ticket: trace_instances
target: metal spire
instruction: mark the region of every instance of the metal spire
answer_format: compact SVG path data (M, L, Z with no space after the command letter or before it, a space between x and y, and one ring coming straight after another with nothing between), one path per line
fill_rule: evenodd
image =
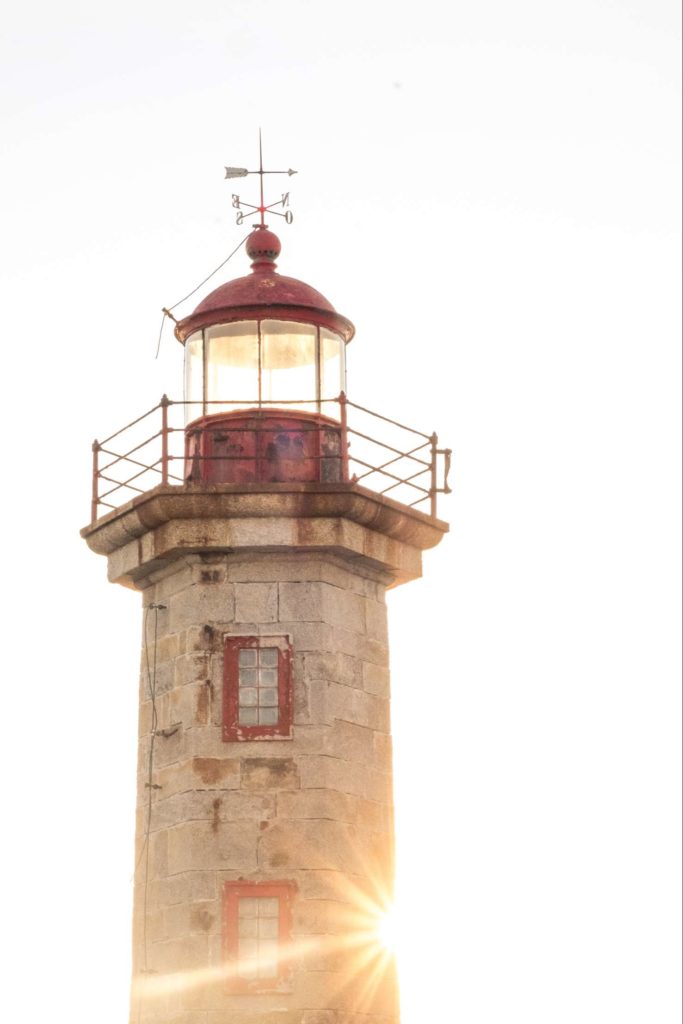
M260 222L259 227L265 228L264 216L267 211L275 215L283 217L288 224L292 224L293 216L289 208L289 193L283 193L280 199L273 203L266 204L264 200L264 174L284 174L291 176L298 172L290 168L286 170L264 170L263 163L262 140L261 130L259 127L259 169L251 171L246 168L225 166L225 179L244 177L251 174L258 174L260 178L260 205L254 205L241 200L240 196L232 193L232 206L237 210L236 221L238 225L251 216L260 215ZM283 207L285 212L274 208L279 206Z

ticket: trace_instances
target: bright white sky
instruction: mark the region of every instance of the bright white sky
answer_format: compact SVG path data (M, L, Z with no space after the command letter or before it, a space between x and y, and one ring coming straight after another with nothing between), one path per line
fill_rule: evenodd
M439 435L455 449L454 494L442 507L453 533L425 559L425 576L390 596L401 895L410 948L403 967L404 1023L667 1024L680 1021L680 530L680 127L679 14L675 0L464 0L460 2L215 0L99 3L14 3L0 39L4 358L4 622L8 622L4 687L5 951L4 1016L19 1024L49 1019L120 1024L127 1013L139 597L106 583L105 566L77 536L89 517L89 444L181 387L181 349L169 334L154 362L160 308L182 297L239 242L222 165L254 165L259 124L268 164L300 169L290 186L295 223L282 231L281 270L317 286L358 327L348 363L350 397ZM242 255L228 267L230 278L247 270Z

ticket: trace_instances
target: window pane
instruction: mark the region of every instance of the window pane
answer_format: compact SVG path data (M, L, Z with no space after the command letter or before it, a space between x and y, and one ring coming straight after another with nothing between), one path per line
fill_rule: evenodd
M321 377L321 399L328 399L337 398L340 392L345 389L344 372L344 364L345 348L343 340L337 335L321 327L320 335L321 357L320 373ZM336 419L340 419L339 405L331 400L322 404L322 412L329 417Z
M258 711L258 724L263 725L278 725L279 712L277 707L261 707Z
M265 667L277 666L278 649L273 647L266 647L261 649L260 650L260 664Z
M246 726L259 724L258 721L258 712L256 707L239 707L239 724Z
M258 956L259 946L259 941L255 938L244 938L240 940L239 949L240 958L252 958Z
M256 669L245 668L241 668L239 672L239 682L240 686L253 686L257 685L258 679L258 673Z
M256 321L243 321L214 327L205 331L207 342L207 401L214 403L207 406L207 414L253 406L258 403L258 326Z
M258 934L261 939L277 939L279 932L279 919L276 917L269 917L265 918L259 918L258 923Z
M277 685L277 671L273 669L261 669L260 674L259 682L261 686L265 686L272 687Z
M274 917L279 918L279 897L271 897L269 898L263 898L259 899L259 917Z
M312 325L293 322L265 320L261 323L262 401L275 403L288 403L286 408L316 411L316 368L315 364L316 328Z
M259 919L255 917L239 917L239 936L247 938L256 938L259 933Z
M278 957L278 945L277 941L266 941L260 943L259 954L259 977L273 977L277 975Z
M256 898L246 897L239 900L239 908L238 912L240 918L245 917L258 917L258 906L259 900Z
M258 705L258 690L253 687L244 687L240 689L239 698L240 708L252 707Z
M184 400L193 404L185 406L185 419L186 423L202 415L203 409L203 348L202 331L192 335L185 343L185 371Z
M257 651L254 649L243 649L239 651L239 666L256 666L257 662Z
M276 689L259 689L259 704L263 707L277 707L278 703L278 693Z

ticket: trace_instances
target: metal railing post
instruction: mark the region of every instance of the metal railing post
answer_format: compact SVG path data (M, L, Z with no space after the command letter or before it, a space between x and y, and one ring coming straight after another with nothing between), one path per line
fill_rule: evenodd
M162 447L161 462L162 464L161 469L162 485L168 484L168 407L171 403L166 394L163 394L160 403L162 411L162 428L161 437Z
M99 488L98 484L99 478L99 461L98 461L100 446L98 441L94 440L92 447L93 458L92 479L91 512L91 523L97 519L97 515L99 500Z
M430 438L431 446L431 472L430 495L430 512L433 517L436 517L437 505L437 452L438 438L436 433L433 433Z
M341 437L342 471L341 475L344 482L349 482L348 446L347 397L343 390L339 396L341 431Z

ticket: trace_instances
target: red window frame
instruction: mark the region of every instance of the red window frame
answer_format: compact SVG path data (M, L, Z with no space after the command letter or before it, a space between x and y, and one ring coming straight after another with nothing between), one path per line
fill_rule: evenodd
M290 974L290 966L286 952L291 939L293 912L293 902L296 891L296 883L289 881L261 882L240 882L224 882L223 891L223 960L229 969L227 981L228 991L235 993L258 993L272 991L280 987ZM239 977L237 969L239 958L239 899L250 898L279 898L279 909L278 962L275 976L268 978L248 979Z
M223 740L227 742L244 740L283 739L291 738L292 728L292 647L288 637L280 635L264 636L226 636L224 642L223 688ZM279 721L273 725L245 725L239 723L239 652L246 649L258 649L267 647L278 647L277 680Z

